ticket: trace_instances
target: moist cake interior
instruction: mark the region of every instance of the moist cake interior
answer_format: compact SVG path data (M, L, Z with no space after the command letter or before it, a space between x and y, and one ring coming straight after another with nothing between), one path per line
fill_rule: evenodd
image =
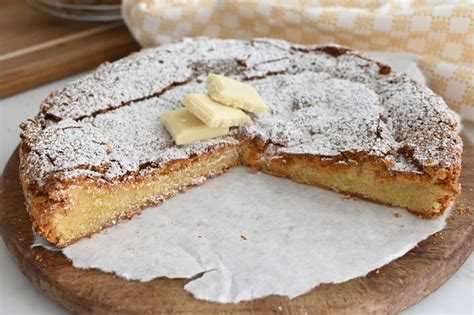
M442 214L448 204L460 191L457 181L460 173L462 142L456 133L456 123L443 100L428 89L419 85L404 75L395 73L387 66L368 59L353 51L337 46L302 46L276 40L262 39L249 41L197 39L145 50L111 64L104 65L92 73L51 94L44 102L38 115L23 124L20 175L29 211L36 231L50 242L61 247L132 216L148 205L156 204L190 186L199 184L235 165L244 164L262 172L329 189L390 205L404 207L424 217L433 217ZM208 73L217 73L250 83L255 87L270 109L267 115L251 115L255 124L232 128L230 135L180 146L175 145L159 118L163 112L182 107L182 99L186 93L206 93L205 81Z

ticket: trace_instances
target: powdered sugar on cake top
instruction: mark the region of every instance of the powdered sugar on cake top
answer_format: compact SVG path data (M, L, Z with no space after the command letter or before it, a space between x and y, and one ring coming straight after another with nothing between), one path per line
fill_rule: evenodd
M391 171L422 172L425 167L449 167L460 164L462 142L455 132L455 122L441 98L403 75L391 72L388 67L367 59L352 51L336 46L311 46L291 45L285 41L262 39L251 41L195 39L145 50L113 63L103 65L94 72L65 86L62 90L53 93L43 102L40 113L34 120L24 124L22 138L29 150L23 161L29 181L41 185L49 177L61 178L94 177L109 181L152 167L160 167L173 160L184 159L220 146L239 143L232 135L258 138L269 144L275 154L316 154L330 159L362 152L368 156L380 157L393 163ZM231 137L223 137L179 146L175 145L158 118L162 112L183 106L181 102L184 95L190 92L205 92L205 79L209 72L223 74L241 80L246 80L258 90L271 111L265 115L252 115L255 124L232 129Z
M62 90L53 93L42 103L42 110L47 117L51 117L57 120L66 118L79 119L121 106L130 102L159 94L175 85L179 85L192 79L194 72L201 72L207 68L230 73L240 73L244 76L264 76L268 71L266 64L276 60L288 59L288 52L257 42L252 45L248 42L240 41L229 41L187 40L177 44L162 46L155 49L145 49L113 63L107 63L100 66L96 71L66 85ZM286 69L283 63L280 71ZM271 69L276 69L274 64Z
M255 117L255 124L241 127L242 131L251 138L257 136L265 140L281 146L280 152L298 154L315 154L325 156L336 156L342 152L361 151L371 153L378 156L385 155L397 145L385 125L381 120L384 110L380 103L376 93L362 84L331 77L328 73L321 72L317 73L307 71L292 75L273 76L252 83L270 108L270 115L263 115Z

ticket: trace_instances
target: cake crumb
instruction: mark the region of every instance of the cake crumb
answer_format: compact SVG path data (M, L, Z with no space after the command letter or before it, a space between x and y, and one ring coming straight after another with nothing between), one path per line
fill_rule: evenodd
M240 238L243 240L247 240L247 237L244 235L240 235Z
M455 209L458 213L463 214L470 214L471 212L470 208L462 206L463 205L457 204L456 205Z
M439 239L444 240L444 236L442 231L439 232L435 234L437 235Z
M252 166L248 168L248 172L252 174L258 174L259 172L259 170L255 167Z
M400 218L401 216L401 214L397 212L395 212L394 215L395 218Z

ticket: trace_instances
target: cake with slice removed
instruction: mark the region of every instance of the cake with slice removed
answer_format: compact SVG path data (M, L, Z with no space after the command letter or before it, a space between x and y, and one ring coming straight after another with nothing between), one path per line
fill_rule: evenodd
M458 179L461 169L462 142L456 131L456 122L443 100L427 88L419 85L405 75L393 72L388 66L371 60L352 50L333 45L315 46L294 45L281 40L259 39L250 41L206 39L202 38L143 50L113 63L104 64L93 72L69 84L44 99L38 115L22 124L20 159L20 177L29 213L35 231L57 247L63 247L138 213L146 206L157 204L192 185L197 185L235 165L244 164L263 172L389 205L404 207L423 217L434 217L443 213L452 199L460 193ZM250 114L253 124L230 128L229 135L184 145L176 145L160 120L161 113L183 107L182 97L189 93L206 93L206 80L209 73L220 74L252 85L269 108L266 114Z

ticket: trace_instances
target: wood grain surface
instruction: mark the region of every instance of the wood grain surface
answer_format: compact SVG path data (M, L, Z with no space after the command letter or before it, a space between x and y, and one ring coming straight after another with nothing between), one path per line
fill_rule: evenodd
M93 68L103 62L115 60L139 49L138 45L122 22L102 23L96 23L65 20L45 14L27 5L25 1L9 0L2 0L0 8L0 97L4 97L32 87L82 71Z
M74 313L90 314L113 313L144 314L179 313L193 313L212 314L233 312L239 314L265 314L269 313L282 314L380 314L395 313L417 302L443 284L462 264L473 251L474 167L474 146L465 139L465 147L461 180L463 192L456 204L445 229L422 242L404 256L365 277L358 278L339 284L324 284L318 286L308 293L292 300L278 296L273 296L239 304L221 304L206 302L195 299L183 289L186 279L174 280L159 278L149 282L128 281L114 275L96 270L82 270L72 267L70 261L61 253L49 251L43 248L30 248L33 238L30 222L25 209L23 196L18 179L18 151L14 152L5 169L0 182L0 228L5 243L15 261L29 280L47 294L52 299Z

